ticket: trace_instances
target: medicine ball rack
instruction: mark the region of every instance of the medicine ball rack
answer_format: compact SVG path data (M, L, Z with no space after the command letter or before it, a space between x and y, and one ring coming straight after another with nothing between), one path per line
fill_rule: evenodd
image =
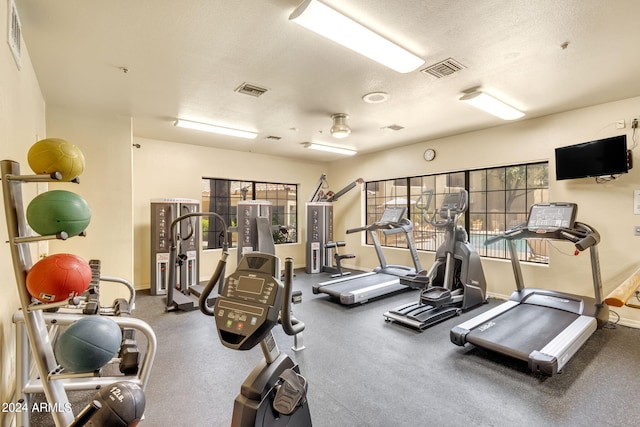
M8 236L21 308L13 317L16 328L16 390L12 405L23 409L15 411L17 427L29 426L30 411L37 395L44 393L55 426L81 426L87 421L87 412L100 409L89 405L75 419L66 391L96 390L116 382L129 381L145 390L156 353L157 343L155 333L146 322L131 317L114 315L112 319L124 330L140 331L146 338L146 348L143 359L135 373L122 375L103 376L102 369L87 373L65 373L58 364L53 350L55 338L60 329L86 316L81 309L72 310L80 304L78 298L47 304L33 301L26 287L26 276L33 264L29 244L40 241L59 239L66 240L68 236L63 232L53 236L33 236L25 217L21 184L60 181L61 174L57 172L47 175L21 175L19 163L9 160L1 160L0 167ZM123 279L100 276L99 280L124 283L131 292L128 302L133 302L133 286ZM112 315L109 310L100 308L97 315ZM64 307L70 312L49 312ZM35 373L31 375L32 365L35 365Z

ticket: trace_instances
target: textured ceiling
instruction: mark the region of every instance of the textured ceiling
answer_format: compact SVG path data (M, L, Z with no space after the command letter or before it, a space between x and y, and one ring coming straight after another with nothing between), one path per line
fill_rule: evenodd
M640 0L429 0L325 0L330 5L426 59L425 67L451 57L467 68L440 80L417 70L406 74L398 73L305 30L287 19L300 0L114 0L110 1L62 0L16 0L22 24L22 33L47 104L132 116L134 136L328 162L341 156L303 149L301 143L309 141L344 146L366 153L506 123L457 100L464 90L477 86L527 113L525 119L640 95L640 55L636 52L640 36ZM173 123L177 117L259 131L258 139L252 141L175 128ZM330 137L331 113L349 113L352 136L338 141ZM258 98L234 92L245 81L269 90ZM361 96L374 91L387 92L391 97L383 104L366 104ZM405 127L398 131L384 130L389 124Z

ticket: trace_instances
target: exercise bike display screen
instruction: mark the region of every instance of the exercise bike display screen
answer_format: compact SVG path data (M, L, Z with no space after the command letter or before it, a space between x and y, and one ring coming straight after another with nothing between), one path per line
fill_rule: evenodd
M260 295L262 293L265 280L261 278L245 276L240 276L237 285L236 290L242 292Z
M550 204L537 204L532 206L529 214L529 218L527 226L530 231L539 232L544 232L556 230L562 228L573 228L576 214L576 205L571 203L564 203L560 204L552 203Z

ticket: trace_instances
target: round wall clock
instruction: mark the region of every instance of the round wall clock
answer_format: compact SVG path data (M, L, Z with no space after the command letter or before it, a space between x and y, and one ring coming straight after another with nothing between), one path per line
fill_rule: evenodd
M427 149L424 153L424 159L427 161L431 161L436 157L436 153L435 150L431 149Z

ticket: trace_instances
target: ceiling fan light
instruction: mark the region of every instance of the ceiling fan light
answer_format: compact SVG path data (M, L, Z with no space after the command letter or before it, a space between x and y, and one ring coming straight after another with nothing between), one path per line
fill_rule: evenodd
M334 138L340 139L345 138L349 136L351 132L351 130L346 121L350 117L346 114L339 113L341 114L334 114L330 117L333 119L333 124L330 130L330 132Z

